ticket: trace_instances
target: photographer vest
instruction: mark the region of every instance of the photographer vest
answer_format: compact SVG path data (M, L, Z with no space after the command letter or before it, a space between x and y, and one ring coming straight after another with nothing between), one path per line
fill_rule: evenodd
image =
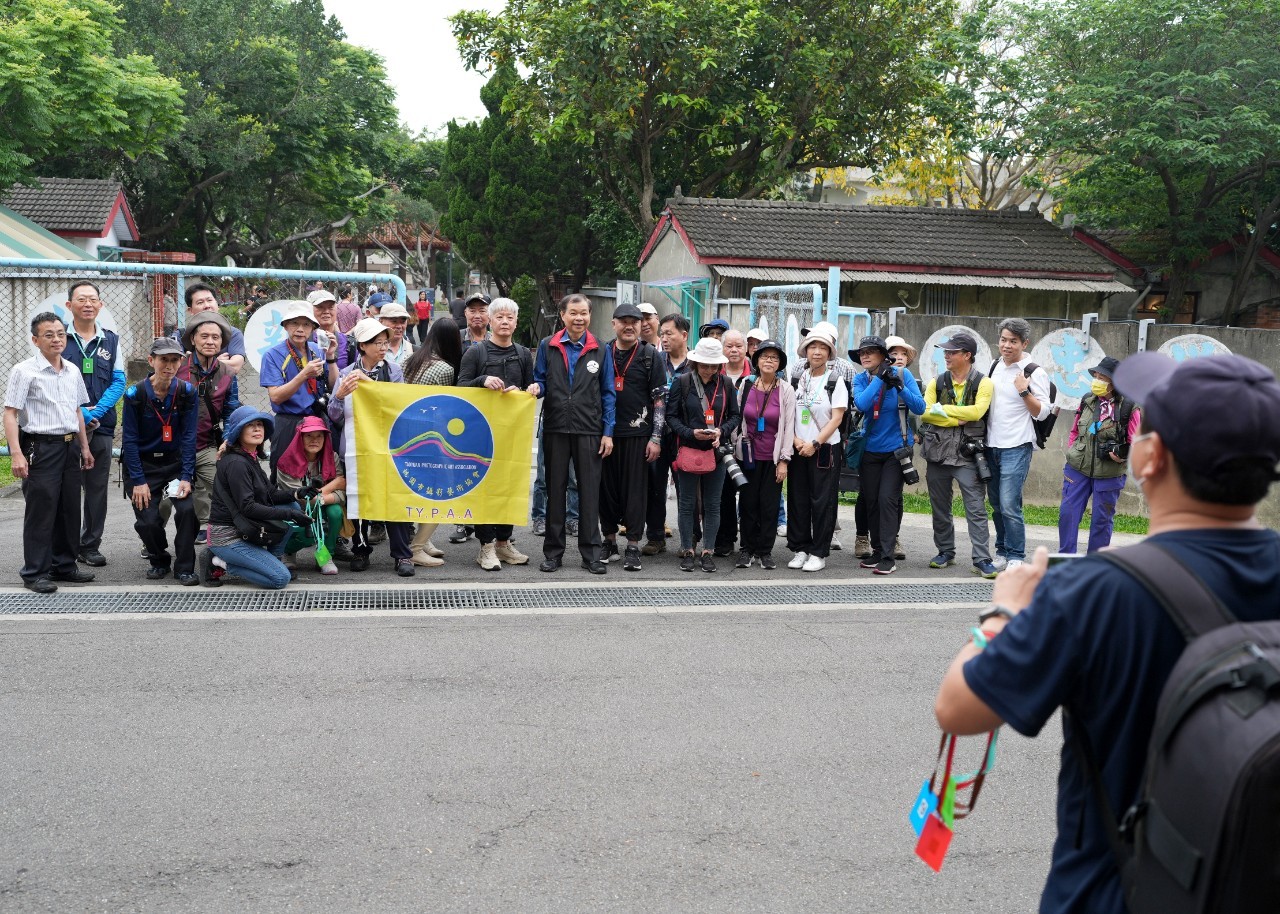
M984 438L986 429L985 419L962 423L955 427L944 427L922 422L920 426L921 455L926 461L951 466L962 466L971 465L973 461L962 456L959 451L962 440L968 438L980 440ZM975 404L980 385L984 377L981 372L971 368L962 393L961 400L957 403L950 373L946 371L935 379L936 402L941 405L971 406Z
M1133 402L1117 394L1112 417L1100 423L1096 432L1090 431L1099 416L1101 402L1095 394L1087 394L1081 401L1076 414L1077 438L1066 451L1066 463L1085 476L1096 479L1115 478L1125 474L1127 463L1114 461L1098 455L1098 443L1113 444L1122 447L1117 456L1125 457L1128 453L1123 447L1128 444L1128 427L1133 409Z

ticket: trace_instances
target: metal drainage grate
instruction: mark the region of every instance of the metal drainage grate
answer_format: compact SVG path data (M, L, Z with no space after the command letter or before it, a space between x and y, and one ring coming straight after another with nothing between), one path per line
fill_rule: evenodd
M462 588L382 590L186 590L175 592L103 593L60 593L43 597L24 593L0 594L0 615L127 613L355 611L360 610L477 610L750 605L778 607L832 604L982 603L991 599L991 584L973 582L941 583L932 584L778 585L750 584L697 587L518 588L485 590Z

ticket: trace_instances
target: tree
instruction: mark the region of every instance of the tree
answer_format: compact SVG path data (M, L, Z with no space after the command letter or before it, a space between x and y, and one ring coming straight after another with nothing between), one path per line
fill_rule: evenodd
M678 183L690 194L759 197L796 173L816 167L871 164L880 161L917 116L919 102L934 89L927 61L938 26L950 19L950 0L663 0L641 4L625 0L519 0L500 13L461 12L450 19L465 60L473 68L516 62L529 73L507 95L503 109L558 151L576 147L606 195L626 213L638 231L647 237L655 223L655 204Z
M101 154L105 149L126 159L157 150L182 126L182 89L177 81L163 76L149 56L117 52L115 45L123 35L114 7L104 0L11 0L0 9L0 167L0 189L40 175L39 162L53 153Z
M1280 46L1274 38L1280 29L1280 6L1270 0L1037 0L1024 11L1027 74L1037 82L1041 103L1033 119L1042 141L1087 163L1065 191L1065 200L1092 225L1166 230L1170 238L1168 302L1181 303L1199 257L1239 227L1240 197L1268 181L1280 166Z

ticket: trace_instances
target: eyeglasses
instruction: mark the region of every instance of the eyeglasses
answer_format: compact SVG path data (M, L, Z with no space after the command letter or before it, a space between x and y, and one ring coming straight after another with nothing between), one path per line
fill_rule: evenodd
M100 303L100 299L96 296L90 297L77 297L71 300L73 304L96 304Z
M68 334L64 331L61 332L47 332L39 334L39 338L47 340L65 340Z

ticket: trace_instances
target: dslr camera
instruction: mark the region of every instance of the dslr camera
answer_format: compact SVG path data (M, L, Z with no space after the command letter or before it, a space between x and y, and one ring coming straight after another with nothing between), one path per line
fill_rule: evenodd
M901 377L895 372L892 363L885 361L882 365L876 376L880 378L884 384L886 388L895 388L899 390L903 388L903 382Z
M893 455L898 461L901 467L904 485L914 485L920 482L920 477L913 463L913 448L904 446L894 451Z
M1095 445L1097 458L1101 460L1106 460L1113 454L1118 458L1127 458L1127 446L1117 441L1108 441L1098 440Z
M747 478L733 455L733 446L728 444L723 444L716 448L716 453L722 466L724 466L727 475L739 489L749 484Z
M962 438L959 448L959 453L965 459L974 461L978 478L983 482L987 482L993 477L985 456L985 443L982 439L968 438Z

